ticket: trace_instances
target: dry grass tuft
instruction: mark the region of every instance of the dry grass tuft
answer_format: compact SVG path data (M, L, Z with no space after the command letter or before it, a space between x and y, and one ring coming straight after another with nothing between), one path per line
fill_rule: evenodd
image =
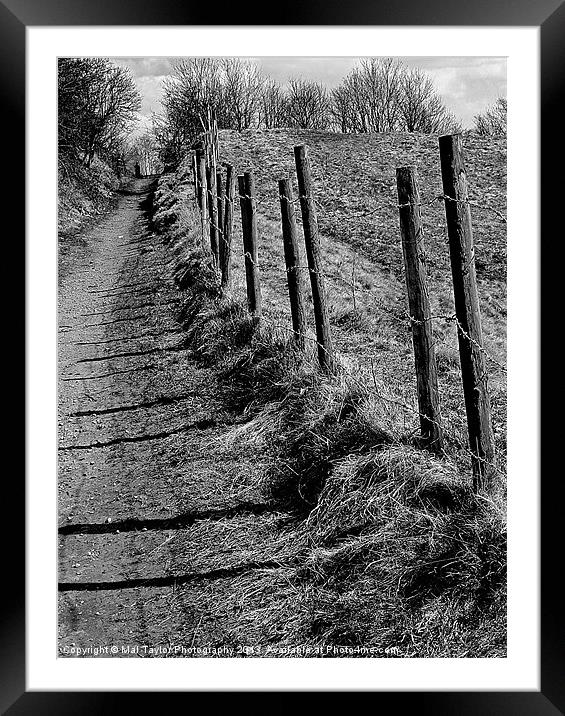
M331 323L342 328L344 331L354 333L360 330L368 330L371 324L370 318L365 310L354 308L348 308L346 309L334 310L331 316Z
M199 358L208 363L216 363L228 360L233 354L249 344L255 330L255 325L242 304L228 297L217 301L207 300L199 293L187 305L188 309L185 313L185 324L189 329L189 343Z
M220 371L220 379L224 386L224 398L230 408L244 412L250 412L262 407L266 404L282 401L288 393L292 384L297 380L304 369L304 357L297 349L293 339L280 335L276 330L269 327L257 327L250 335L245 346L239 344L241 350L226 359Z
M352 384L343 375L341 380L313 380L310 376L304 385L297 384L287 396L281 407L284 412L286 430L278 439L278 458L266 475L264 488L269 497L281 501L288 508L308 513L315 506L320 493L336 464L347 456L373 450L390 441L390 436L371 420L363 410L364 396L358 385Z
M202 248L196 248L179 260L174 270L174 278L180 290L191 290L203 293L212 298L220 296L220 276L210 255L205 252Z
M445 513L466 507L474 500L470 478L461 474L456 465L445 459L440 460L429 452L402 445L394 444L375 452L371 451L360 455L350 455L340 463L326 486L324 494L311 518L321 539L332 539L338 532L353 530L403 517L407 509Z

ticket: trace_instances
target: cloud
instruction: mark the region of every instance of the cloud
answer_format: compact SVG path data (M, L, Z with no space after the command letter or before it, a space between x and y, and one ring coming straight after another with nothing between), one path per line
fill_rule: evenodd
M174 64L174 58L158 57L137 57L135 58L121 57L119 58L110 58L117 64L129 68L135 78L139 78L151 76L161 76L171 74Z
M345 58L311 57L307 58L295 57L270 57L268 58L257 58L260 67L265 74L282 83L286 83L291 79L297 77L322 82L329 87L337 86L343 78L358 62L358 58L350 57Z
M154 76L141 76L135 78L136 85L142 97L141 113L145 115L149 115L153 113L160 113L162 106L163 82L168 75L156 75Z
M474 116L496 101L497 97L506 97L506 58L500 58L470 58L462 58L472 62L460 63L450 63L444 66L427 67L420 65L426 70L433 80L438 92L442 97L446 105L460 120L465 127L472 126Z

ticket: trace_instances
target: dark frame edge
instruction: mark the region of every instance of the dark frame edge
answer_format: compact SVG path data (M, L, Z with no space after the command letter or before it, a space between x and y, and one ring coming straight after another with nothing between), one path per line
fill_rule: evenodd
M9 217L13 217L10 232L4 227L3 266L21 266L25 243L25 32L25 25L0 2L0 95L2 99L3 135L8 138L3 147L5 168L1 175L1 194L4 204L3 218L6 223ZM0 698L0 710L3 711L25 690L25 483L22 473L14 473L5 485L6 491L2 498L6 508L3 521L6 527L3 557L4 588L0 648L1 681ZM25 322L15 309L24 305L25 297L21 295L18 283L18 298L10 301L10 309L5 311L6 333L15 346L24 345L23 329ZM13 438L5 439L5 445L15 445L16 431L13 429ZM11 379L15 379L15 373L11 372Z
M560 169L563 158L562 141L557 148L551 140L562 119L565 61L565 4L562 3L540 26L541 112L540 135L541 185L540 200L541 217L540 238L541 272L541 331L546 341L541 343L541 357L544 367L540 372L541 405L550 405L550 400L544 400L552 389L551 382L548 378L557 367L556 357L549 348L551 332L549 309L557 298L560 276L551 274L559 270L549 248L552 237L560 233L553 206L556 187L561 186ZM558 496L559 485L552 477L549 459L541 459L541 469L545 468L545 478L541 482L541 692L565 713L565 629L563 613L563 597L556 563L558 547L563 542L561 501ZM542 454L544 449L547 457L547 447L560 445L560 428L546 416L541 421L540 431Z

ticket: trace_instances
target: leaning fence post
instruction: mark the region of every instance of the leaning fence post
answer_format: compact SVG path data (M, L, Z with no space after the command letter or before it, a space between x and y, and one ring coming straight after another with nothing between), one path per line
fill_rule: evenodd
M335 360L330 330L328 310L325 291L321 252L316 211L309 159L305 145L294 146L295 161L297 174L305 244L311 284L318 349L318 357L321 368L329 373L335 369Z
M201 237L202 247L205 251L207 248L208 222L207 195L206 164L206 160L204 152L199 154L198 163L198 173L200 192L199 191L200 200L201 222Z
M494 440L491 423L491 414L486 371L484 362L481 320L477 289L472 228L466 175L463 157L461 135L442 135L439 140L441 168L456 312L459 349L470 446L473 457L473 479L475 491L486 486L489 478L489 466L494 460Z
M418 401L422 441L430 449L440 453L442 447L440 406L436 363L429 297L423 254L423 231L420 212L420 198L416 170L410 167L396 168L396 173L402 245L415 360Z
M238 177L242 223L244 252L245 260L246 280L248 307L249 311L257 322L261 315L261 295L258 265L257 238L258 234L255 200L255 192L253 176L251 172L247 172L242 176Z
M208 207L210 222L210 248L216 265L218 265L219 256L218 255L218 214L217 201L216 178L215 164L211 164L206 170L207 181L208 185Z
M223 230L223 239L220 245L220 255L221 285L224 289L229 286L230 281L231 259L231 246L233 234L234 200L235 202L235 174L233 165L227 165L226 181Z
M306 316L303 295L303 282L300 267L300 258L292 186L289 179L282 179L278 181L281 212L283 241L287 280L293 329L297 345L303 350L305 345Z
M225 196L221 171L216 171L216 178L217 202L217 225L218 247L218 266L221 266L221 257L224 243L223 239L224 209Z

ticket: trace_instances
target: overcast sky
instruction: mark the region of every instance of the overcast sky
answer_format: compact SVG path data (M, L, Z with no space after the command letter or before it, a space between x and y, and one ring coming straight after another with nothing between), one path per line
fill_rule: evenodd
M473 116L482 111L499 97L506 97L506 57L399 57L406 65L423 69L430 75L447 108L453 112L465 128L473 126ZM264 74L284 83L294 76L323 82L329 88L338 85L342 79L361 58L356 57L264 57L260 58L245 58L257 61ZM182 57L154 57L132 58L111 58L118 64L129 67L133 74L143 99L141 112L144 118L161 111L162 81Z

